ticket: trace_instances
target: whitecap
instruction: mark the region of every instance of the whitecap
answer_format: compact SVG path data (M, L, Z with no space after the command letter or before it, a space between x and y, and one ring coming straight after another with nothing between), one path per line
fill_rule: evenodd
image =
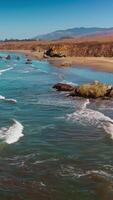
M0 100L4 100L8 102L15 103L17 103L17 100L12 98L7 98L4 96L0 95Z
M9 99L5 98L6 101L13 103L17 103L17 100L10 98L12 99Z
M0 96L0 100L5 100L5 97L1 95Z
M22 134L24 128L22 124L16 120L12 120L14 121L13 125L8 128L1 128L0 131L0 139L1 139L8 144L16 143L20 138L24 136L23 133Z
M3 75L1 74L7 71L9 71L13 69L13 67L9 67L9 68L1 70L0 71L0 75Z

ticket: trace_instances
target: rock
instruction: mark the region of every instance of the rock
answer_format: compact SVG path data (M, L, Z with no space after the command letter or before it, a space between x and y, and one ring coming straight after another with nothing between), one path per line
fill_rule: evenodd
M44 53L43 58L47 59L49 57L45 54Z
M62 57L66 57L62 52L58 51L53 48L49 48L44 54L47 56L52 57L57 57L61 58Z
M20 57L18 56L15 58L18 60L20 60Z
M94 81L94 82L86 84L81 85L76 87L74 86L69 85L67 84L59 83L53 86L53 88L54 88L59 91L68 91L70 92L69 96L77 96L87 98L107 98L107 99L111 97L113 97L113 89L112 85L108 85L101 83L98 81Z
M107 95L109 91L109 90L108 86L99 82L94 82L90 84L84 84L79 87L77 92L78 96L80 96L88 98L98 98L107 96Z
M58 91L72 91L76 88L75 87L67 84L59 83L55 85L52 87Z
M109 94L109 97L113 97L113 88L112 88Z
M26 61L25 64L32 64L32 62L28 61Z
M28 58L26 62L24 63L27 64L32 64L32 60Z
M6 60L11 60L11 56L9 54L6 58Z
M27 61L29 62L33 61L32 60L28 58Z

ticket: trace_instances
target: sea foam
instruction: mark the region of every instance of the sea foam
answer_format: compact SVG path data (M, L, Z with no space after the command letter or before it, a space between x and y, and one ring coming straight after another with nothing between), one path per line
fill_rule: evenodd
M67 115L67 119L73 121L77 121L81 124L85 125L89 125L94 126L98 128L104 129L105 132L109 134L110 134L110 135L113 140L113 119L112 119L109 117L98 111L87 108L87 105L90 103L89 100L86 100L83 104L82 106L81 104L81 108L77 109L76 112Z
M14 121L13 125L8 128L1 128L0 131L0 139L1 139L8 144L11 144L17 142L20 138L24 136L23 133L22 134L24 128L22 124L16 120L12 120Z

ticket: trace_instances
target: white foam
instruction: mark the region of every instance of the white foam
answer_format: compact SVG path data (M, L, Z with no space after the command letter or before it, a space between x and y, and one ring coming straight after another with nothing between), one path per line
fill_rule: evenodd
M85 107L89 104L89 100L87 100L82 106L81 104L81 108L80 108L75 112L71 114L69 114L67 115L67 119L73 121L77 121L82 124L85 125L90 125L95 126L95 127L104 129L105 132L109 134L110 134L110 135L113 140L113 119L112 119L109 117L98 111L97 111L90 109L89 109Z
M106 179L107 178L108 179L112 177L112 175L102 170L89 170L89 171L78 173L80 172L76 173L73 173L73 175L72 173L73 177L78 178L82 178L82 177L94 175L102 177Z
M72 86L78 86L78 84L76 83L63 80L61 83L68 84Z
M87 171L84 173L74 173L74 176L78 178L91 175L96 175L101 176L107 178L105 177L110 178L111 176L111 174L109 174L106 172L102 170L92 170L90 171L91 170Z
M36 161L34 164L42 164L48 162L55 162L59 160L60 159L56 159L52 158L54 159L41 160Z
M17 142L20 138L24 136L22 132L23 132L23 128L24 128L22 124L16 120L12 120L14 121L13 125L8 128L1 128L0 133L0 139L4 140L7 144L11 144Z
M103 170L99 169L101 170L95 170L91 169L93 170L88 170L76 169L72 166L62 167L61 165L61 170L60 175L64 177L67 176L65 177L70 177L81 178L87 176L91 177L93 175L99 176L103 178L108 179L112 177L112 175Z
M9 71L13 69L13 67L9 67L9 68L1 70L0 71L0 75L3 75L1 74L7 71Z
M5 100L5 97L1 95L0 96L0 100Z
M17 103L17 100L10 98L9 99L4 96L0 95L0 100L4 100L12 103Z
M13 99L9 99L5 98L6 101L13 103L17 103L17 100Z

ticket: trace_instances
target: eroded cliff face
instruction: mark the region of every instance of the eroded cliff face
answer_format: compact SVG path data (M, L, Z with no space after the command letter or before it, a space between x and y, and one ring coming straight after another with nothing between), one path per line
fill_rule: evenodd
M40 52L45 56L45 55L49 57L68 57L66 56L75 57L113 57L113 41L111 42L96 42L90 41L92 42L77 42L74 40L66 40L66 42L62 41L57 41L45 42L39 41L21 42L1 42L0 45L0 49L3 50L28 50Z
M113 43L99 43L93 42L95 43L90 42L86 43L79 43L71 44L73 43L69 44L60 44L60 43L58 44L50 45L49 49L50 47L52 50L52 54L54 54L55 52L56 55L60 53L61 55L68 56L73 57L71 56L80 57L102 57L100 56L109 57L113 57ZM50 55L51 57L51 54Z

